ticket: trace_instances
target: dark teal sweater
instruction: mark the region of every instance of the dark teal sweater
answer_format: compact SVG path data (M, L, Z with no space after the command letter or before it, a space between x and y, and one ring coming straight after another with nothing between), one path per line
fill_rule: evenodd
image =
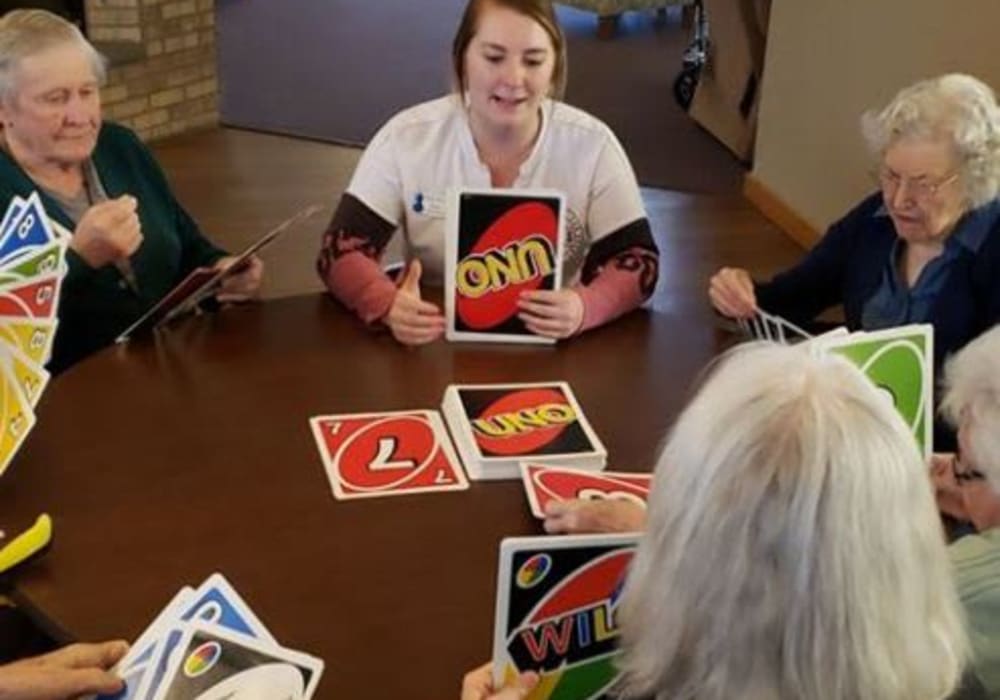
M48 369L58 372L93 352L113 342L115 338L195 267L211 264L226 253L204 238L197 225L174 198L164 174L148 149L133 132L119 125L104 123L92 158L104 189L111 199L128 193L136 198L143 239L141 246L130 258L139 287L138 292L131 289L113 265L90 268L72 249L67 253L69 270L63 283L58 314L59 325ZM37 189L49 216L71 231L76 227L58 204L44 193L8 155L0 150L0 206L6 207L15 194L25 197Z

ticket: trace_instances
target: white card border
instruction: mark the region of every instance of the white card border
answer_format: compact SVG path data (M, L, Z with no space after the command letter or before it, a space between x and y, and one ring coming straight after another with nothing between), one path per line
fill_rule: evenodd
M463 195L507 196L513 198L546 198L559 200L559 214L557 218L557 249L555 257L555 269L554 290L562 289L562 271L566 242L565 230L567 205L565 194L559 190L540 188L489 188L455 187L449 189L446 196L445 238L445 292L446 340L453 342L478 342L553 345L556 339L530 333L520 334L499 334L457 330L455 304L455 276L457 268L457 244L460 202Z
M322 461L334 497L338 500L351 500L417 494L468 490L469 483L462 460L457 455L444 422L439 412L427 409L407 410L345 414L334 414L314 416L309 419L311 431ZM400 490L375 491L364 493L346 492L343 487L332 456L328 454L322 431L322 424L334 420L351 420L373 418L389 418L397 416L413 416L419 415L427 420L447 458L452 462L457 479L456 483L447 485L426 486Z

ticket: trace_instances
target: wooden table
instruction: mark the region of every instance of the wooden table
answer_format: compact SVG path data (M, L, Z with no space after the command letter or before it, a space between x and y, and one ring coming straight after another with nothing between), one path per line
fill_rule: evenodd
M328 665L316 697L456 698L462 672L490 657L498 542L505 536L542 533L530 515L520 482L475 482L468 491L337 502L332 497L307 421L312 415L438 407L448 383L568 380L610 454L610 467L641 472L651 468L662 435L683 404L699 370L719 345L707 309L642 311L554 348L440 343L416 349L400 347L387 333L368 330L329 299L316 295L275 301L188 320L154 341L106 349L53 381L39 407L39 422L0 485L0 526L14 531L45 510L55 518L55 542L48 554L18 572L17 593L66 632L83 639L134 638L183 584L195 585L216 570L227 576L282 644L323 657Z

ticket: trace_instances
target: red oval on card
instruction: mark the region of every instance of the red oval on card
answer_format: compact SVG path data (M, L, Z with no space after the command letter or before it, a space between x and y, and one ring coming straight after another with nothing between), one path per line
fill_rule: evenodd
M458 262L456 273L456 312L461 321L470 328L478 330L494 327L508 320L518 312L517 301L521 292L538 289L545 275L539 273L543 246L550 264L555 265L554 255L558 236L558 220L555 211L541 202L528 202L513 207L492 223L473 247L469 255Z
M566 428L577 420L575 412L563 392L556 389L526 389L508 394L489 405L479 416L472 421L475 438L482 451L498 455L530 455L557 439Z

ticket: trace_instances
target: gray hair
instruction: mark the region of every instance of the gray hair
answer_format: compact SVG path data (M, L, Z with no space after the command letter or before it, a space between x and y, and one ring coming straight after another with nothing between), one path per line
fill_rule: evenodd
M657 465L646 528L620 604L624 696L696 699L937 700L947 695L957 682L969 651L928 475L910 430L872 384L842 357L815 357L807 349L750 343L726 355L675 425Z
M945 371L946 392L940 408L950 421L963 428L963 444L970 452L968 456L972 464L986 476L994 490L1000 492L1000 324L968 344L947 363Z
M973 208L989 202L1000 194L1000 107L990 86L971 76L955 73L921 81L900 91L885 108L866 112L862 117L862 131L873 153L882 155L893 142L902 137L929 138L947 138L951 143L960 162L959 177L969 204Z
M86 39L75 25L53 13L38 9L12 10L0 18L0 100L6 101L13 97L16 89L15 80L18 66L23 59L55 46L71 43L78 45L87 55L98 83L103 85L106 80L106 60Z

